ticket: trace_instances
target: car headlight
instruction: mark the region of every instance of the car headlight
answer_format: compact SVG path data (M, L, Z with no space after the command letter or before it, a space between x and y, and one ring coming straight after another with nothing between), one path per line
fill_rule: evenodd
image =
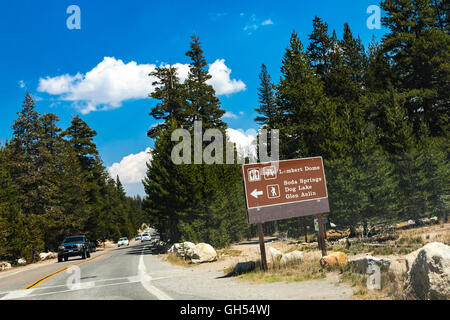
M60 246L60 249L64 249L64 246Z
M77 244L77 247L80 248L82 246L79 244Z

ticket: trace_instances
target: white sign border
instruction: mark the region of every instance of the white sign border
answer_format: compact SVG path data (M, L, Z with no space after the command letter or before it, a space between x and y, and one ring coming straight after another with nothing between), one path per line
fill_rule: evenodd
M319 202L324 199L328 199L327 181L326 180L325 169L322 155L317 157L313 157L296 159L282 160L269 162L259 163L251 163L242 165L242 171L244 183L244 194L246 199L246 203L247 211L257 209L271 207L276 206L280 206L298 203L306 202L311 201L315 201ZM297 201L278 204L274 204L254 207L249 207L248 203L247 190L247 185L245 177L245 166L258 165L272 164L276 162L279 163L284 162L288 162L302 160L311 160L313 159L321 159L322 167L323 174L324 178L326 193L326 197L304 200Z

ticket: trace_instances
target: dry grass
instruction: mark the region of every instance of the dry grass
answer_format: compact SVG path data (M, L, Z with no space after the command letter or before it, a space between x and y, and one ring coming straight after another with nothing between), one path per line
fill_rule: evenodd
M368 291L366 284L368 275L357 274L349 270L332 269L323 270L319 262L321 255L316 243L304 243L296 244L291 241L275 241L266 243L266 252L270 246L284 253L288 253L297 250L303 252L305 259L301 262L286 266L280 266L277 261L271 264L268 272L263 272L260 263L259 243L242 243L233 245L228 248L217 250L218 260L212 263L196 265L189 264L189 261L174 255L160 255L164 260L176 265L208 271L218 271L230 274L238 262L255 261L257 266L254 271L234 277L242 281L259 282L285 282L304 281L328 278L329 275L334 277L338 271L342 281L349 283L355 287L355 299L402 299L401 293L404 280L403 271L405 273L404 256L430 242L437 241L449 244L450 238L450 223L443 225L436 225L397 231L398 239L379 243L368 239L354 240L348 249L344 243L327 243L328 252L337 251L345 252L350 258L363 255L368 253L377 256L384 256L391 259L391 272L382 274L382 291ZM314 238L309 236L310 241Z
M241 255L242 251L240 250L226 248L224 249L220 249L216 250L217 254L219 258L232 257L237 257Z
M450 243L450 224L446 224L444 225L438 225L428 226L398 231L397 232L399 236L397 240L392 240L382 243L370 242L370 239L361 239L361 241L353 241L349 248L342 244L336 243L328 245L331 251L342 251L349 255L356 255L368 253L377 256L400 255L406 255L422 247L427 243L436 241L446 243Z
M406 244L410 245L413 244L417 244L421 245L424 244L424 241L421 236L416 236L411 235L407 236L403 236L398 239L397 243L400 244Z
M190 264L190 260L185 259L176 255L177 254L169 253L171 254L167 254L167 255L164 259L164 261L166 261L174 265L189 267L187 266L193 266Z
M256 282L295 282L322 279L326 279L326 272L321 267L319 262L320 258L320 254L319 252L305 255L304 260L292 262L284 266L280 265L279 260L268 264L268 271L264 272L262 269L261 261L257 259L255 270L238 276L236 278L247 281ZM224 270L227 274L232 272L233 268L231 267Z
M437 242L450 243L450 223L442 223L440 224L426 226L404 230L399 231L400 237L408 238L421 237L424 243L433 242Z
M399 275L391 271L381 274L381 290L369 290L367 287L367 281L370 275L355 272L349 268L347 268L340 274L340 282L347 283L351 285L354 289L353 297L356 299L369 300L400 300L404 299L403 293L404 275Z

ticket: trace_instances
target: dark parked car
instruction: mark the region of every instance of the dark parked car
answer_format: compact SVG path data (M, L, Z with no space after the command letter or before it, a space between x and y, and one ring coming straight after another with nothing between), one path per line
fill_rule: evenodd
M78 236L72 236L65 238L61 245L59 246L58 251L58 262L61 262L64 258L64 261L68 261L69 257L76 256L80 256L84 259L89 258L91 250L90 249L89 240L83 234Z

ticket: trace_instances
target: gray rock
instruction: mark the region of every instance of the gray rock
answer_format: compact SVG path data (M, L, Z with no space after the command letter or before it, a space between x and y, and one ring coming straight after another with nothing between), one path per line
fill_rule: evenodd
M348 265L355 271L364 274L366 274L369 266L371 265L375 265L379 267L382 272L384 272L388 271L390 266L391 262L389 259L385 258L379 258L368 255L364 257L356 258L348 260Z
M17 260L17 264L22 265L24 265L28 262L23 258L21 258Z
M283 254L283 255L280 260L280 264L283 265L290 264L288 263L298 262L302 260L303 260L303 254L301 251L297 251L297 250L289 253Z
M217 260L217 254L213 247L211 245L204 243L200 243L196 245L190 250L188 255L193 263L197 263L212 262Z
M172 245L171 245L169 249L166 251L169 253L177 253L180 247L180 243L176 243Z
M187 241L183 243L180 249L179 250L179 255L182 257L186 256L187 257L191 258L191 257L193 253L193 249L195 246L195 244L191 242L187 242Z
M191 242L186 241L186 242L183 243L184 248L187 252L188 251L196 246L195 245L195 244Z
M408 299L435 300L450 300L450 247L442 243L434 242L426 245L420 249L407 275L407 279L404 286L404 290L405 294Z
M57 253L51 252L43 252L39 254L39 255L41 261L50 259L54 259L57 258Z
M252 261L248 261L250 262L241 262L237 263L235 267L232 272L233 275L238 275L249 272L255 269L256 264Z
M268 247L266 251L267 260L270 262L272 262L279 261L283 255L282 252L272 247Z
M0 261L0 271L2 271L7 270L12 268L11 264L5 261Z

